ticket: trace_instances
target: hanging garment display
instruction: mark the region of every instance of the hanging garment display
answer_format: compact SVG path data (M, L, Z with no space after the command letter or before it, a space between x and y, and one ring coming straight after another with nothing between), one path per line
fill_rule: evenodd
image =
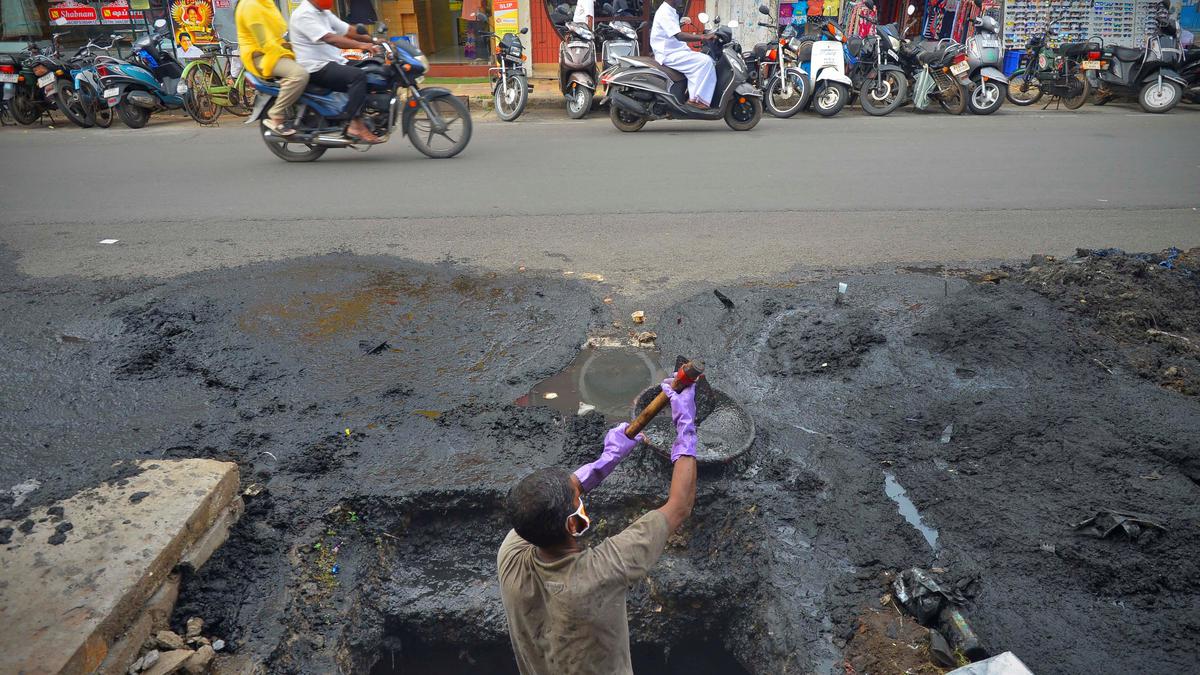
M946 0L927 0L925 7L921 35L927 39L936 39L940 31L944 8Z
M862 37L866 37L870 34L872 27L872 22L877 19L877 10L868 8L863 0L858 0L851 8L846 22L848 35Z
M951 36L956 42L964 43L970 37L974 34L975 27L972 22L981 15L982 9L976 0L963 0L957 8L953 22L953 28Z

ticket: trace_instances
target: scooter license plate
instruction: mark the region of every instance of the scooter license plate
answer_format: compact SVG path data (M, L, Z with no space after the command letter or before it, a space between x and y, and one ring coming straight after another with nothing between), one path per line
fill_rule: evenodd
M56 79L56 75L53 73L48 73L38 78L37 83L37 87L44 88L54 83Z
M1081 67L1085 70L1101 70L1101 62L1097 60L1088 60L1082 62Z
M18 80L18 75L14 73L0 73L0 83L16 83Z
M962 74L966 72L970 69L970 64L964 60L963 62L956 63L950 66L951 73L957 76Z
M120 92L119 87L112 87L104 90L103 95L106 98L111 99L118 96Z

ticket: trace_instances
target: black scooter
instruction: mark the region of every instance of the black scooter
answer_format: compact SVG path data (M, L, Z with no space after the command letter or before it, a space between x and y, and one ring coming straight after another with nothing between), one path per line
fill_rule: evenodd
M1188 82L1175 68L1182 62L1183 52L1178 41L1179 23L1175 22L1159 23L1159 34L1148 37L1144 48L1129 48L1118 46L1107 46L1103 48L1103 58L1108 64L1105 70L1097 71L1098 89L1096 103L1101 105L1116 96L1136 97L1143 110L1148 113L1165 113L1174 108L1180 101Z
M713 22L718 27L712 32L717 39L705 42L701 51L716 62L716 78L715 95L711 108L703 109L688 105L687 80L683 73L662 65L648 57L617 57L620 67L605 76L610 106L610 118L617 129L624 132L639 131L650 119L677 119L724 120L731 129L742 131L753 129L762 117L762 92L748 82L748 71L738 43L734 42L731 29L739 25L735 19L722 27L719 17ZM698 17L702 24L708 23L708 16L702 12Z

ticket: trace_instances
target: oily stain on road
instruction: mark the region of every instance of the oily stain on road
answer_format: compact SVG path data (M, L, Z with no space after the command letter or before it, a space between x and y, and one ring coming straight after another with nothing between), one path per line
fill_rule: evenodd
M1188 315L1168 324L1154 303L1199 307L1195 279L1145 260L1089 258L1010 271L995 284L885 271L851 276L846 302L834 305L834 280L724 286L731 308L705 289L675 304L643 303L661 345L652 366L667 370L678 353L706 361L709 382L748 410L758 429L749 451L731 462L703 468L695 515L674 538L650 577L630 590L631 635L638 672L767 672L826 670L854 655L866 614L881 609L889 573L919 564L943 568L941 583L972 590L963 612L993 650L1014 649L1036 672L1179 671L1199 656L1188 634L1188 598L1198 591L1200 544L1181 529L1200 516L1193 495L1200 476L1196 402L1182 387L1200 363L1181 338L1197 339ZM174 619L203 615L214 634L278 672L419 672L422 661L445 673L510 672L508 641L494 576L495 551L506 530L502 501L513 481L539 465L575 466L595 458L610 422L600 413L511 404L572 363L589 332L612 323L610 311L588 284L528 275L487 275L449 265L426 266L389 258L330 256L190 275L167 283L24 279L3 259L6 352L4 398L29 404L0 414L5 429L25 428L3 459L9 474L44 482L18 510L99 480L115 458L200 456L237 460L247 483L259 483L229 541L198 575L187 578ZM636 451L590 500L596 538L610 536L665 498L670 465L654 452ZM1099 505L1151 513L1169 529L1155 541L1096 540L1065 527ZM935 551L883 490L887 474L903 486L920 522L938 531ZM1092 306L1126 302L1126 312L1093 314L1079 311L1078 293ZM1154 311L1130 314L1141 292ZM1126 328L1129 316L1158 325L1135 330ZM36 414L55 434L26 424ZM1080 648L1080 634L1107 637ZM131 432L130 420L161 421Z

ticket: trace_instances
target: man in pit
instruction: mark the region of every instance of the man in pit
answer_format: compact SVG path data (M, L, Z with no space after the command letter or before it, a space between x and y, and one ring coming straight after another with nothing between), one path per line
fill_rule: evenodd
M600 458L571 472L557 467L538 469L514 485L507 498L507 511L513 526L498 551L497 566L512 646L521 675L601 675L632 674L626 603L626 589L647 575L662 553L668 537L689 517L695 500L697 470L695 451L697 437L694 384L677 393L670 378L660 385L670 400L677 438L672 447L673 475L666 504L643 515L622 532L586 549L579 539L590 527L583 496L598 486L641 440L626 437L626 423L608 430Z

